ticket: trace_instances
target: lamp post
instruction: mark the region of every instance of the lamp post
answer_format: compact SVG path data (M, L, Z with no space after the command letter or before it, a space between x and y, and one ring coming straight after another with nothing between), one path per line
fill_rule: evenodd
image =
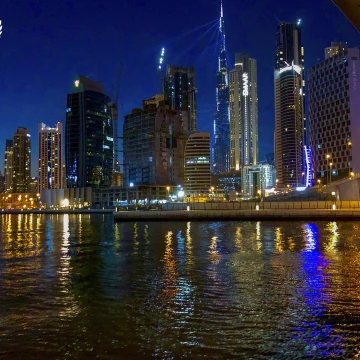
M333 164L331 161L330 164L330 185L331 183L332 170L332 166Z
M349 140L347 144L348 146L348 161L349 173L349 177L351 177L351 160L350 162L351 152L352 142L350 141Z
M328 165L326 170L328 170L326 171L327 175L327 185L329 182L329 171L328 173L329 169L328 171L329 164L330 155L328 153L326 156L327 161L327 165Z

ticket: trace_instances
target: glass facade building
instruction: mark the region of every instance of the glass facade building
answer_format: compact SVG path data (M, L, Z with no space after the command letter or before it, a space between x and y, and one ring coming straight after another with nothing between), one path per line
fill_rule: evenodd
M196 131L196 98L195 75L195 71L194 67L190 67L186 68L182 67L177 67L172 65L168 65L164 83L164 96L167 103L171 108L171 109L179 111L180 115L183 116L183 112L187 112L188 119L184 118L187 122L186 127L188 132Z
M101 82L95 82L90 79L80 75L76 81L75 79L73 92L67 96L66 122L65 129L65 155L67 187L71 188L76 187L104 187L111 185L113 166L113 124L110 107L110 98L106 95Z

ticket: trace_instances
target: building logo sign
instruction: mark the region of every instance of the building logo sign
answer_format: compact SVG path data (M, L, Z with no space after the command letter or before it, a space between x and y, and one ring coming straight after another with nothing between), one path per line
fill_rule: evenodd
M242 77L243 81L243 96L248 96L248 73L243 73Z

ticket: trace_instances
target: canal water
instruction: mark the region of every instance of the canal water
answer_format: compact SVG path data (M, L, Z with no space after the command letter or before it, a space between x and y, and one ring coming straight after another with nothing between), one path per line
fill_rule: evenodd
M360 355L360 222L159 222L113 223L112 215L4 215L0 217L0 359L325 359L329 358L352 359Z

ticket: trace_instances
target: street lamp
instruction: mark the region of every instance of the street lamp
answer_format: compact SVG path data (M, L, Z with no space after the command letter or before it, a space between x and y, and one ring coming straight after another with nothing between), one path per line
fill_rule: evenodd
M170 188L169 186L166 187L167 193L167 200L168 202Z
M332 168L333 163L331 161L330 163L330 184L331 182Z
M328 154L326 156L327 162L328 168L329 166L329 160L331 156ZM327 171L326 170L327 176L327 183L329 183L329 176L328 169L326 169Z
M348 161L349 173L349 177L351 177L351 163L350 159L351 153L352 142L350 141L349 140L347 144L348 146Z

